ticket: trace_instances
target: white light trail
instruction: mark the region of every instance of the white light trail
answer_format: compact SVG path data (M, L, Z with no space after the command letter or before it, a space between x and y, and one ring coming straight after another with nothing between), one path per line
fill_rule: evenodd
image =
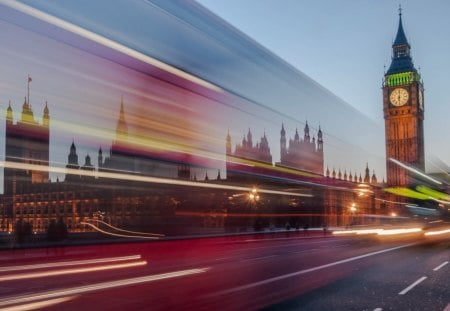
M49 271L38 272L30 273L14 274L10 275L0 276L0 282L15 280L29 279L36 278L50 277L54 276L74 274L92 272L104 271L108 270L128 268L146 265L148 261L137 261L128 263L107 265L101 266L84 268L70 269L65 269Z
M409 171L414 173L429 180L434 183L441 185L443 183L431 177L412 167L408 166L397 160L393 158L389 158L390 161Z
M209 268L200 268L196 269L191 269L159 274L113 281L100 283L77 287L49 291L36 294L22 295L7 297L0 299L0 307L16 304L42 300L82 294L90 292L115 288L139 284L161 280L203 273L209 270Z
M12 0L0 0L0 4L7 6L30 16L34 17L47 23L75 34L128 56L165 71L189 81L218 92L224 91L219 87L209 82L158 60L121 44L117 42L76 25L41 11L25 4Z
M52 299L36 302L31 303L12 306L4 308L0 308L0 311L23 311L34 310L38 310L51 306L65 302L69 301L75 298L77 296L69 296L71 297L67 297Z
M103 230L93 224L86 222L80 222L81 225L85 225L90 227L97 231L107 235L118 237L129 238L144 239L148 239L153 240L161 238L159 237L147 236L133 235L129 235L114 233Z
M90 222L90 221L94 222L97 222L102 224L117 231L131 233L139 235L142 235L156 237L163 237L166 235L160 234L150 233L134 231L131 231L119 228L111 225L105 222L100 220L89 219L85 221Z
M130 256L114 257L95 259L84 260L68 261L56 262L40 264L14 266L0 267L0 272L16 271L25 270L39 269L57 267L71 266L91 264L95 264L111 262L124 261L128 261L141 259L141 255L132 255Z

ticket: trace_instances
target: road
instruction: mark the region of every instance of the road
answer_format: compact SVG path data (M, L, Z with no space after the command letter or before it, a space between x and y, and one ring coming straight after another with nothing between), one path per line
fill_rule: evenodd
M442 240L431 243L423 243L413 239L383 241L357 237L332 236L315 233L284 233L150 242L7 251L0 252L0 310L212 310L378 310L450 310L450 287L449 242Z

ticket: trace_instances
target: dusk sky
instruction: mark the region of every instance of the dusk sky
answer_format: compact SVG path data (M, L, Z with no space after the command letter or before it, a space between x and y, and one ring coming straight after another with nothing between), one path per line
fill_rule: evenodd
M448 92L450 65L448 54L450 50L450 20L447 15L450 10L450 2L443 0L423 1L419 0L399 1L383 0L379 1L363 0L352 0L348 1L328 0L309 1L305 0L229 0L225 1L211 0L199 0L198 2L312 78L348 103L381 125L380 135L384 136L384 121L382 111L382 94L381 90L384 66L389 67L391 56L391 45L398 29L398 8L401 3L404 29L412 49L412 56L416 69L420 69L425 88L425 140L426 166L427 170L436 170L429 160L435 161L436 156L448 165L450 160L450 148L445 138L450 129L450 108ZM350 141L352 133L348 133Z

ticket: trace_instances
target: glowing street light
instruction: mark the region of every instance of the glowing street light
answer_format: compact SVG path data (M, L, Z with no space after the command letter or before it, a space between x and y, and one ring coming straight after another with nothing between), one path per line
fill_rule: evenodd
M260 198L256 188L254 187L249 194L249 197L250 201L259 201L259 197Z

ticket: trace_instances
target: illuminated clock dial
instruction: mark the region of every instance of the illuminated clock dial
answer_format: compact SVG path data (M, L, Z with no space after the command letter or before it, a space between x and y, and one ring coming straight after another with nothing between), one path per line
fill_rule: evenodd
M402 88L397 88L393 90L390 95L390 101L392 105L397 106L402 106L406 104L409 98L409 96L408 91Z

